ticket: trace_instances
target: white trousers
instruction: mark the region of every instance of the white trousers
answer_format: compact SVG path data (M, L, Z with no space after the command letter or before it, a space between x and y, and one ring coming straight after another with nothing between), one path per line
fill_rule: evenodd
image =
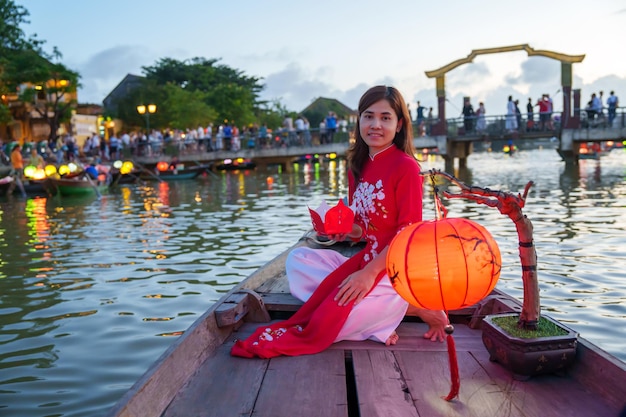
M354 306L335 341L348 340L356 341L369 339L384 343L398 326L406 313L409 304L401 298L392 286L386 273L373 290L358 304ZM307 301L323 279L348 259L332 249L314 249L301 247L293 250L289 255L286 262L286 270L291 293L297 298L303 301Z

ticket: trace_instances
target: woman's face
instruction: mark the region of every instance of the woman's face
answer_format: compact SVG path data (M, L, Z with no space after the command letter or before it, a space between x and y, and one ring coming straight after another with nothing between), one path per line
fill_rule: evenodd
M373 104L361 113L359 122L360 124L360 132L361 136L369 148L370 156L389 146L392 142L396 134L401 130L403 121L399 120L395 112L387 100L382 99Z

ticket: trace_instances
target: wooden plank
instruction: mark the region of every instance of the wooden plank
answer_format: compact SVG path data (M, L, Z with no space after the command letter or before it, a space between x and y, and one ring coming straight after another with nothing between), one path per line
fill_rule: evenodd
M621 410L620 406L608 403L589 389L570 377L565 376L549 375L536 376L524 381L512 380L511 373L496 362L489 362L487 349L473 352L474 356L480 361L483 367L498 386L508 391L512 402L518 407L523 408L527 416L555 417L581 417L618 416Z
M359 350L352 353L354 371L360 415L360 417L419 417L407 388L406 382L394 355L391 351L375 350Z
M281 269L275 276L263 282L260 286L255 289L255 291L261 294L280 293L284 293L289 294L290 292L287 279L285 270Z
M235 325L244 320L248 322L264 323L270 321L270 317L267 311L263 301L259 295L253 291L248 289L243 289L239 292L232 294L216 307L215 312L215 317L218 327L223 327Z
M215 316L218 327L224 327L228 325L233 325L239 322L248 311L248 307L246 303L247 294L243 293L234 293L216 307L215 312Z
M265 305L268 311L277 311L296 312L302 305L304 303L290 294L286 293L274 294L276 293L271 293L267 294L263 294L262 297Z
M449 361L447 352L422 352L394 351L419 416L456 417L546 417L546 414L526 414L512 402L508 392L496 384L486 373L469 352L457 351L458 364L461 383L459 397L449 402L442 399L450 392L450 380Z
M338 350L327 350L318 354L293 357L278 357L271 360L260 391L254 411L254 417L285 417L304 416L327 417L348 417L346 377L344 353ZM232 413L227 415L236 415Z
M391 348L381 343L370 341L344 341L336 343L329 348L333 349L356 350L390 350L399 351L403 350L414 351L434 351L447 352L447 347L446 343L434 342L423 338L423 334L427 331L428 327L425 323L410 322L402 322L397 330L400 339L397 344ZM481 337L481 331L471 329L465 325L456 325L454 335L457 350L461 350L470 351L479 348L484 348Z
M583 338L579 338L577 350L576 359L572 368L568 373L585 386L592 390L595 394L605 399L615 407L626 407L626 364L598 348L590 342Z
M159 416L168 405L171 400L194 372L200 364L204 363L205 359L213 355L230 333L229 329L219 329L215 321L213 306L199 318L178 340L173 343L107 414L111 416L130 417Z
M218 349L216 356L208 359L198 370L178 394L161 417L213 417L236 416L251 416L254 406L269 360L237 358L230 355L231 342L224 345Z

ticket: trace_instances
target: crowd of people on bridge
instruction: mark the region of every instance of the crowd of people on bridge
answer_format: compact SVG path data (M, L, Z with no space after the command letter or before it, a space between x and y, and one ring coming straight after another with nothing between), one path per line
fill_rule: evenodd
M194 128L141 131L124 131L111 134L107 141L102 135L94 132L80 147L73 135L66 134L41 146L28 143L23 144L26 156L33 147L48 161L63 162L76 160L79 156L96 157L102 160L113 160L131 156L157 156L163 154L168 147L175 154L184 154L225 150L236 151L243 149L263 149L296 146L313 146L333 143L337 140L348 140L350 127L345 119L338 118L335 112L330 111L315 129L302 113L294 119L287 115L280 126L271 128L264 124L251 124L238 127L234 122L227 120L215 126L211 124ZM544 94L535 101L529 97L526 106L526 118L519 107L519 100L510 95L507 101L503 127L506 132L554 131L557 117L553 117L553 101L549 94ZM583 117L583 127L613 127L620 101L612 90L605 102L602 91L592 93L589 101L581 113ZM459 130L459 134L486 134L488 129L485 104L481 101L475 110L470 97L465 97L462 110L463 128ZM430 135L432 126L436 123L432 107L425 107L417 100L416 114L414 126L416 136ZM0 152L4 163L8 164L8 152ZM407 103L407 111L411 117L411 109Z
M504 129L509 133L517 132L546 131L555 131L555 121L559 121L559 116L554 116L554 103L549 94L544 94L535 101L529 97L526 106L526 115L525 119L518 100L512 96L508 96L504 121ZM599 94L593 93L584 110L583 127L593 127L598 126L613 127L619 105L619 101L613 90L604 104L602 90ZM486 111L484 103L480 102L478 107L475 111L469 97L465 97L460 116L463 118L463 129L460 134L486 134L487 126L485 117Z
M586 119L585 123L587 127L595 127L599 126L606 127L613 127L613 123L616 117L616 112L619 105L619 100L614 91L610 91L610 94L606 101L606 106L603 98L604 92L600 90L598 94L592 92L590 99L585 107ZM607 116L604 112L605 108L607 111Z
M329 112L327 117L322 120L318 128L311 128L310 123L304 115L298 115L294 120L289 116L285 116L282 125L271 128L264 124L251 124L239 127L228 119L216 126L212 124L185 129L152 129L148 132L142 130L132 131L124 131L113 133L107 139L101 134L94 132L80 144L74 135L68 133L54 140L44 141L40 143L25 142L25 153L35 148L47 161L59 163L74 161L85 158L96 158L102 161L109 161L134 156L156 156L164 154L187 154L225 150L236 151L243 149L264 149L297 146L318 146L348 139L348 121L338 118L336 112ZM8 164L8 154L3 163Z
M555 129L553 117L553 101L549 94L543 94L535 103L530 97L526 106L526 119L519 107L519 100L509 96L507 103L506 114L504 121L505 128L508 132L523 131L550 131ZM475 110L470 97L465 97L460 115L463 120L463 127L459 134L484 134L488 131L485 102L480 101L478 106ZM431 128L437 121L433 113L433 107L425 107L417 100L415 124L417 136L429 135ZM539 120L534 119L536 113ZM424 114L428 108L427 116Z
M415 123L415 132L416 136L421 136L430 135L432 127L436 121L434 117L433 111L433 107L429 107L426 117L425 114L427 107L421 105L421 103L418 99L417 103ZM411 117L411 112L410 107L407 103L408 112Z
M510 133L524 131L549 131L554 130L553 111L553 101L549 94L544 94L534 103L530 97L526 106L526 116L525 120L520 106L519 99L514 99L512 95L508 96L506 107L506 113L504 121L504 127L506 131ZM463 134L477 134L481 135L486 133L487 129L486 110L484 102L480 101L478 107L475 111L469 97L465 97L461 115L463 118ZM535 108L537 107L539 119L535 121Z

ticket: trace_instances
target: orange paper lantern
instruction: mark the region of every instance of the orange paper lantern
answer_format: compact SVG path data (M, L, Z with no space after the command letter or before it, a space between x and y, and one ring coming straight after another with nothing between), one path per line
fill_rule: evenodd
M459 218L426 221L413 224L402 230L391 242L387 256L387 272L396 291L407 301L416 307L444 311L471 306L489 294L495 286L501 271L501 255L496 242L485 228L470 220Z
M157 170L163 172L163 171L167 171L169 168L170 163L163 161L159 161L156 166Z

